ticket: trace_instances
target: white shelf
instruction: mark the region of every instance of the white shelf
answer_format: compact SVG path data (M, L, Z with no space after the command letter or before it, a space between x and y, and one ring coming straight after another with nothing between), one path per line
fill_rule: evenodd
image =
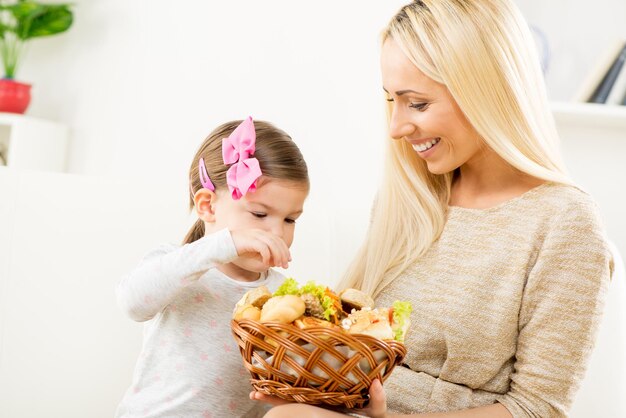
M47 120L11 113L0 113L0 150L2 157L0 164L15 168L51 171L65 171L69 131L65 125Z
M564 102L554 102L551 106L554 116L558 124L572 126L572 125L601 126L607 128L623 128L626 136L626 106L609 105L588 103Z

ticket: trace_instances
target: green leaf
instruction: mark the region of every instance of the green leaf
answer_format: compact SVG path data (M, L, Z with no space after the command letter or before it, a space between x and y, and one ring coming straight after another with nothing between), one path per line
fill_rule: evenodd
M48 5L33 9L26 19L20 23L17 32L19 37L24 40L33 38L54 35L66 31L72 25L73 19L73 15L67 5Z
M392 306L393 308L393 322L392 327L394 330L394 339L399 341L403 341L406 328L405 326L406 322L410 320L410 315L412 311L412 307L410 302L402 301L395 301Z
M10 31L10 28L9 28L4 24L0 22L0 39L4 39L5 35L5 32Z
M299 286L297 282L292 278L287 278L274 293L273 296L294 295L299 295Z

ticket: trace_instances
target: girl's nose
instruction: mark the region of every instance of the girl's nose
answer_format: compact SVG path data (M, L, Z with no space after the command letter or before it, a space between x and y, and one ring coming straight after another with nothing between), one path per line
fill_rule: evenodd
M275 222L277 223L273 223L270 229L270 232L275 235L281 238L283 238L284 229L283 227L283 223L281 222Z
M401 139L407 136L410 136L415 131L416 127L412 121L407 116L403 111L394 106L394 108L391 113L391 117L389 127L389 135L394 139Z

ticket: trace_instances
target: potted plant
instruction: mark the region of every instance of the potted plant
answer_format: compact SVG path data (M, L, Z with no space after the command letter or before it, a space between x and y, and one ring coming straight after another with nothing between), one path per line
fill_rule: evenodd
M69 4L58 4L42 3L30 0L18 0L6 1L0 0L0 54L4 70L4 76L0 81L0 112L24 113L30 102L30 84L22 83L14 80L15 75L21 59L25 44L30 40L34 38L53 35L66 31L71 25L73 21L73 15Z

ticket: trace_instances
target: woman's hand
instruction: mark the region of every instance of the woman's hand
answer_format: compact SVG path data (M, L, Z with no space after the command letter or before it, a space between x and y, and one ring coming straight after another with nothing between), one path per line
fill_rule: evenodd
M369 389L370 401L366 408L353 411L359 414L367 416L373 418L390 418L387 413L386 396L382 385L380 381L377 379L372 382L372 384Z
M288 268L288 263L291 259L289 248L283 239L276 235L266 231L258 229L240 230L231 231L231 236L235 245L238 255L243 258L261 259L263 263L267 268L272 267L277 267Z

